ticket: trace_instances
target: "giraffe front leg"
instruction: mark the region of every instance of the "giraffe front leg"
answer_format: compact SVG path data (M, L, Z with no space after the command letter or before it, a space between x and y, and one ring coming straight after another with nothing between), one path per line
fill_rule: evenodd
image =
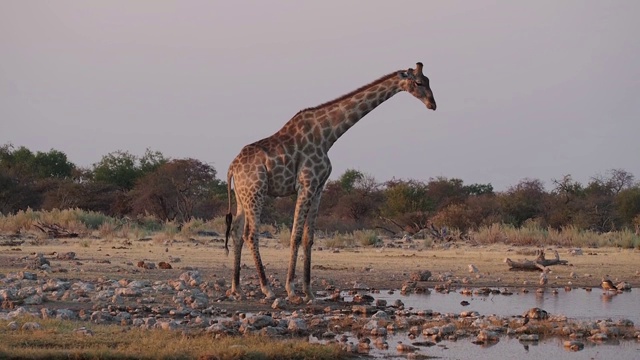
M315 226L321 195L321 190L314 196L305 222L303 239L304 253L304 266L303 291L305 295L305 301L312 301L316 299L311 288L311 252L314 239Z
M290 259L286 282L285 288L286 288L289 298L291 299L295 298L294 279L299 246L302 242L303 228L310 205L310 191L302 189L298 193L291 235L290 245Z

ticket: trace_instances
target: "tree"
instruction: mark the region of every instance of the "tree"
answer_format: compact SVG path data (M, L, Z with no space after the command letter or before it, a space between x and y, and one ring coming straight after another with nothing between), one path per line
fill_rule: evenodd
M430 216L435 210L435 204L428 196L428 186L423 182L415 180L393 180L385 183L383 192L384 202L380 210L382 217L396 226L401 228L400 230L414 233L426 227Z
M130 196L134 213L150 213L162 219L185 222L196 215L209 215L200 213L198 209L202 208L205 203L212 201L213 190L218 186L215 179L216 173L215 169L211 166L194 159L180 159L169 161L159 167L154 171L143 176L131 192Z
M544 203L546 195L543 184L539 179L525 179L520 181L517 185L510 187L507 191L501 198L506 222L510 223L516 226L521 226L526 220L541 217L544 213Z
M147 148L144 155L140 158L139 162L140 164L139 168L142 174L146 174L154 171L161 166L167 163L168 161L161 152L157 151L152 151L148 148Z
M339 177L338 181L342 189L346 193L350 193L355 188L356 184L364 178L364 174L357 170L352 169L348 169Z
M465 186L464 187L464 191L469 195L473 196L488 195L492 195L494 194L493 187L491 184L473 184Z
M620 221L622 226L633 226L634 220L636 217L640 215L640 186L634 186L636 187L627 188L619 192L615 197L616 212Z
M70 178L72 175L75 168L74 164L68 161L66 154L56 150L52 149L48 152L37 152L33 160L33 165L35 173L37 174L39 178Z
M94 180L96 181L114 185L123 190L131 190L142 173L140 169L137 165L137 157L126 151L121 151L119 150L103 156L100 162L93 165L93 170Z
M463 180L455 178L449 179L445 177L439 177L435 178L431 178L427 184L427 196L435 205L435 210L439 210L444 208L451 204L459 204L463 202L468 195L467 188L463 184Z

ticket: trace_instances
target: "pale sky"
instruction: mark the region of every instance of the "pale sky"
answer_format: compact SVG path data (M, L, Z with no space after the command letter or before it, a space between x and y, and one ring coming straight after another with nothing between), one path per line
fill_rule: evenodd
M273 134L299 110L329 101L391 72L423 63L439 108L434 112L406 93L400 93L381 105L340 138L330 152L334 179L351 167L384 181L394 178L425 180L439 176L461 178L466 183L490 183L501 191L525 178L539 178L550 188L552 180L569 174L582 183L615 167L640 175L640 1L572 1L568 0L508 1L471 0L459 1L336 1L41 1L1 0L0 5L0 145L10 143L37 151L61 150L78 166L90 166L112 151L123 150L141 157L147 147L172 158L195 158L214 166L224 180L228 165L244 145Z

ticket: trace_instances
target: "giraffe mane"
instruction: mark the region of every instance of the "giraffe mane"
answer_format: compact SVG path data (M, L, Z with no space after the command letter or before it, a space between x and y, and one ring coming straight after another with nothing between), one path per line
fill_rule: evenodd
M333 105L342 101L362 91L367 88L377 84L381 83L398 74L399 72L404 70L399 70L392 73L383 76L378 79L371 82L356 89L337 98L313 107L310 107L300 110L294 117L304 112L309 111L316 110Z

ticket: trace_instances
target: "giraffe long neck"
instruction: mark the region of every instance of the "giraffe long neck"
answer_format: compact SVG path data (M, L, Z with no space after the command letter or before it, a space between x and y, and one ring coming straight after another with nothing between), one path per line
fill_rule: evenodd
M402 90L400 86L400 82L396 71L339 98L316 107L303 110L296 115L283 129L293 126L306 135L305 140L321 146L326 153L339 138L362 118L378 106Z

